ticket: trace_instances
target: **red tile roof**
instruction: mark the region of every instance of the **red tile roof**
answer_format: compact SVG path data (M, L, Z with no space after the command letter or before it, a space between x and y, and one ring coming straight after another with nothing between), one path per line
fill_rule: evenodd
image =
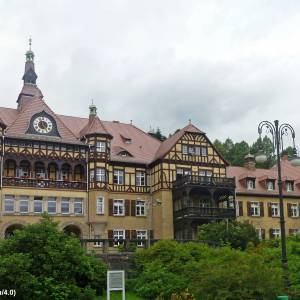
M227 169L227 177L235 177L236 181L236 192L239 193L255 194L259 194L278 195L278 188L277 181L278 175L276 166L270 169L258 169L258 168L251 170L245 167L241 167L229 166ZM282 181L291 180L295 182L294 191L290 192L283 191L285 195L300 195L300 185L298 184L300 179L300 167L295 167L291 165L290 161L282 159L281 161L282 173ZM245 174L252 178L256 179L255 189L251 190L248 190L242 180L245 178ZM275 179L275 191L268 191L266 187L265 180L268 179Z
M80 131L80 137L87 136L92 134L96 134L110 135L107 131L103 123L99 118L98 116L93 116L95 117L90 117L88 122L86 126Z

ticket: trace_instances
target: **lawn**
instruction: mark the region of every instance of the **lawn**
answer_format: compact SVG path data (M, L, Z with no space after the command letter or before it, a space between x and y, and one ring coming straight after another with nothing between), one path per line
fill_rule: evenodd
M126 292L126 300L144 300L144 299L137 296L136 296L130 292ZM110 299L113 300L122 300L122 294L119 292L114 291L116 292L111 292L111 296ZM106 297L106 292L105 295L104 295L99 298L96 299L98 300L104 300L108 299Z

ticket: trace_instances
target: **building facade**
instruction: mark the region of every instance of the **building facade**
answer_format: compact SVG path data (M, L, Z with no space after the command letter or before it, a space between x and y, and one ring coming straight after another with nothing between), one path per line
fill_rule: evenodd
M237 167L229 166L227 169L228 176L236 177L236 203L238 221L249 221L256 229L261 239L276 238L280 238L280 214L277 176L277 165L270 169L259 169L255 167L255 161L252 155L245 156L245 163L244 167ZM295 234L300 233L300 168L292 166L287 156L283 156L281 162L284 200L284 213L286 224L286 234Z
M206 134L190 123L162 142L154 138L132 124L127 124L116 121L103 121L97 114L96 105L89 106L89 116L84 118L56 114L46 103L37 83L33 52L30 48L26 53L25 71L23 77L23 86L17 100L17 108L0 108L1 159L0 202L1 211L0 222L0 233L2 237L8 236L26 224L38 222L42 212L48 212L58 222L61 229L67 232L71 232L83 238L120 239L146 239L150 236L155 239L169 239L173 238L190 239L194 237L198 225L213 220L235 218L235 181L226 174L227 163L213 146ZM102 246L97 243L93 246Z

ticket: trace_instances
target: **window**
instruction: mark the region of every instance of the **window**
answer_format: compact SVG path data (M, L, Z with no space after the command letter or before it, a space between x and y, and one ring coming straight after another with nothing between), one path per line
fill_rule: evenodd
M278 228L274 229L272 229L272 234L274 238L280 238L280 229Z
M147 231L145 230L137 230L136 232L136 236L138 240L141 240L142 240L142 241L140 241L137 244L138 247L144 247L145 245L145 241L143 241L143 240L146 240L147 238Z
M203 177L206 176L206 172L204 170L200 170L199 172L199 176Z
M255 180L253 179L247 179L246 184L247 182L247 189L250 190L254 189L255 187Z
M213 176L213 172L211 171L206 171L206 176L208 177L212 177Z
M101 182L105 182L106 180L106 173L104 168L97 168L96 171L96 181Z
M272 203L271 206L272 217L279 217L280 215L279 203Z
M258 202L251 202L251 216L260 216L260 203Z
M98 197L96 201L96 213L99 214L104 214L104 198L102 197Z
M123 185L124 183L124 171L122 170L114 170L113 176L113 180L114 184Z
M103 247L103 242L99 241L95 241L97 242L94 242L94 247ZM100 239L100 235L96 235L95 234L94 239Z
M203 156L207 156L207 148L205 147L201 147L201 155Z
M293 182L291 181L286 181L286 191L288 192L292 192L294 189Z
M195 153L195 148L192 146L188 146L188 154L190 155L194 155Z
M299 217L299 208L297 204L291 204L291 217Z
M105 154L106 150L106 143L102 141L98 141L100 142L96 142L96 151L99 152L104 152Z
M5 195L5 212L14 212L15 210L15 197L12 195Z
M43 211L43 201L42 197L34 197L34 213L42 213Z
M137 171L136 174L136 185L139 186L145 186L145 172L139 171Z
M118 230L113 230L113 236L114 242L114 246L118 246L123 244L124 243L123 241L125 238L125 230L124 230L116 229Z
M124 200L114 200L113 205L113 214L116 216L124 216Z
M70 203L69 198L67 198L63 197L61 201L61 213L64 214L69 214L70 212Z
M263 234L263 229L261 228L257 228L256 230L259 240L263 240L264 239Z
M186 145L182 145L182 154L186 155L187 153L188 155L188 146Z
M20 214L21 213L28 213L29 211L29 197L27 196L20 196L19 205Z
M83 202L82 198L75 198L74 203L74 213L78 215L79 214L83 214Z
M90 181L93 182L94 180L94 170L90 170L89 172L90 176Z
M268 180L267 183L267 189L268 191L272 191L275 190L275 184L273 180Z
M55 214L56 212L56 198L54 197L48 197L48 213L51 214Z
M146 209L145 201L137 200L136 203L136 216L144 216L146 215L146 211L145 207Z
M295 236L299 234L300 232L300 230L298 229L289 229L289 232L290 234Z
M199 156L201 155L201 147L199 146L195 146L195 154Z

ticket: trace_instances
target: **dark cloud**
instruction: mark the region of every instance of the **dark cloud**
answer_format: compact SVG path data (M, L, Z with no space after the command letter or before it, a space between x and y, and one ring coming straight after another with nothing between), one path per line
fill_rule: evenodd
M88 115L88 106L92 97L98 106L100 116L106 120L132 121L145 130L158 126L167 134L187 124L189 118L212 138L224 139L229 136L236 140L245 139L251 141L257 137L256 128L261 119L289 121L300 135L300 120L298 116L299 59L300 45L298 40L300 24L300 2L295 0L279 1L248 0L242 1L178 1L115 0L109 1L32 1L0 1L0 38L1 106L13 107L21 86L21 80L24 64L24 53L27 47L26 40L30 33L33 37L33 49L36 54L36 68L39 76L38 83L51 107L58 113L82 116Z

